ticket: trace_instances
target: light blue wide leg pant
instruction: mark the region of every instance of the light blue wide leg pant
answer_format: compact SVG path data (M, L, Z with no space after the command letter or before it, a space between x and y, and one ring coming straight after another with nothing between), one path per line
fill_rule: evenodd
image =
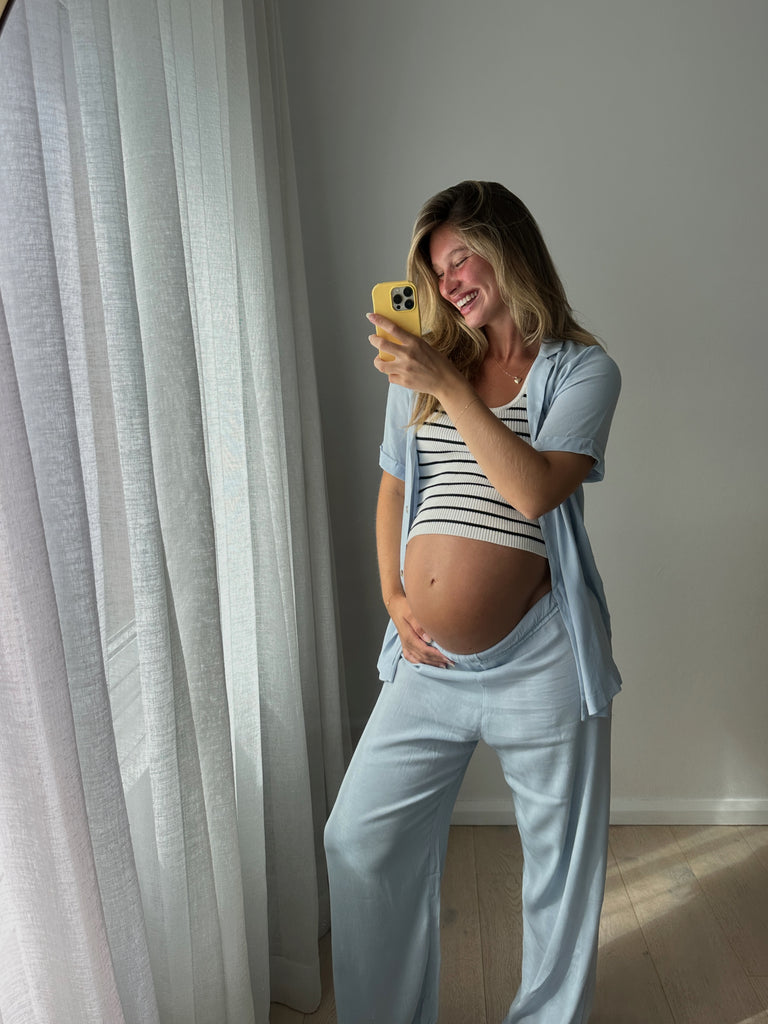
M605 882L610 780L610 717L581 721L579 691L571 645L553 597L548 593L502 642L473 656L449 654L457 667L446 670L401 661L393 683L384 685L346 775L326 829L326 847L330 880L335 994L339 1024L436 1024L438 1016L439 963L439 891L452 809L471 755L481 737L496 750L512 793L524 853L522 982L503 1024L586 1024L593 996L599 919Z

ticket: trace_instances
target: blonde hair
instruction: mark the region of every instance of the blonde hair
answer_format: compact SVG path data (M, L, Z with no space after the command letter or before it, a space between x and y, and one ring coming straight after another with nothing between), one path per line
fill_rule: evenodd
M430 236L438 226L447 225L457 233L469 250L487 260L494 272L501 297L523 337L525 346L533 346L545 339L572 340L585 345L599 344L597 339L577 323L557 272L537 224L521 200L500 184L492 182L464 181L435 195L424 204L415 222L408 259L408 276L418 288L423 333L433 347L445 355L471 381L476 377L489 347L484 332L467 327L459 311L441 296L430 256ZM419 426L440 408L435 396L418 393L412 422Z

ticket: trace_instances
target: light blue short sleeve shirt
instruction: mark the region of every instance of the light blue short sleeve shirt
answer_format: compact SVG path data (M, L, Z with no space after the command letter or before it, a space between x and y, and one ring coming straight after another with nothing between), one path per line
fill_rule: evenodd
M567 451L588 455L595 461L586 482L603 479L605 447L621 384L618 367L600 347L580 345L569 341L543 342L527 378L528 410L532 446L541 451ZM580 486L565 502L539 519L549 558L553 593L571 640L579 676L582 718L609 715L611 700L621 688L621 680L611 652L610 621L604 591L583 521L583 490ZM383 440L380 451L380 468L406 483L400 555L402 572L408 534L416 509L419 480L414 429L408 427L415 393L392 383L389 388ZM397 631L390 619L378 663L381 680L392 680L402 649Z

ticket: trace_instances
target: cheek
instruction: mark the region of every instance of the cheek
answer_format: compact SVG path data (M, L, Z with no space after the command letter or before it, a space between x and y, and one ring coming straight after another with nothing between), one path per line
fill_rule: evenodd
M486 281L486 289L489 296L493 302L497 303L501 302L501 297L495 277L494 275Z

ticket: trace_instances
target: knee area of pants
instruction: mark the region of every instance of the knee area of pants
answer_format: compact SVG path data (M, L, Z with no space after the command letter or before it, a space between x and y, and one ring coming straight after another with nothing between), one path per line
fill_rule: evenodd
M325 827L324 840L327 861L330 868L337 867L358 875L376 875L387 861L394 846L388 830L378 827L373 823L367 823L359 818L344 814L343 808L337 806L333 811Z

